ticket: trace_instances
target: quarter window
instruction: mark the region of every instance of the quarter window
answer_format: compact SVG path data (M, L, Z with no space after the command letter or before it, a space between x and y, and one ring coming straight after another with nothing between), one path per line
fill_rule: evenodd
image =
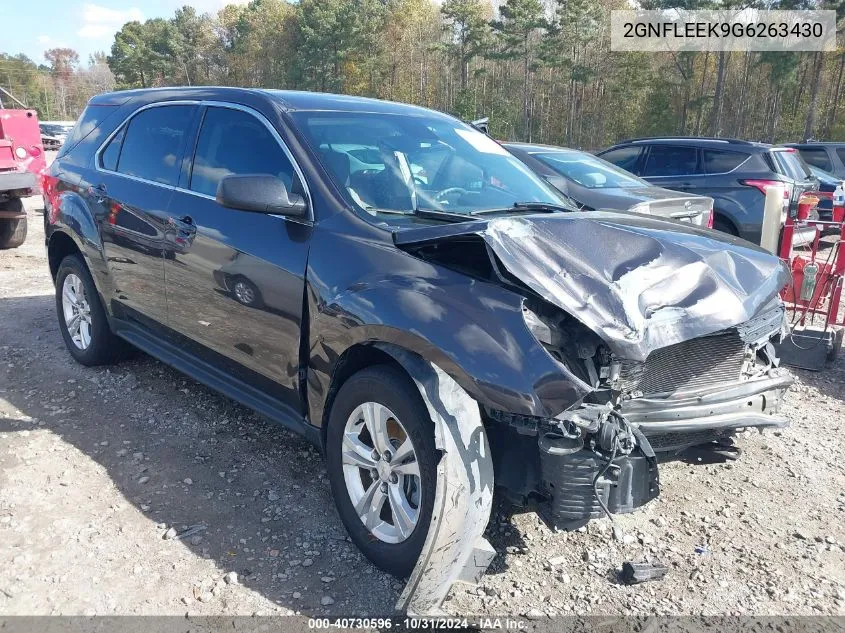
M204 117L197 144L190 183L191 190L215 197L220 180L228 175L271 175L280 179L290 191L301 193L301 188L295 178L293 166L278 142L265 125L254 116L241 110L219 107L209 107Z
M126 128L122 127L118 133L111 139L106 147L102 152L100 158L101 166L105 169L116 172L121 148Z
M643 176L679 176L694 175L699 173L696 148L691 147L664 145L652 145L646 163Z
M736 168L747 159L748 155L738 152L715 150L703 150L702 155L705 174L719 174L729 172Z
M130 120L123 139L115 169L120 173L168 185L175 186L178 182L185 141L191 126L195 108L189 105L156 106L142 111ZM111 143L103 153L104 167L108 169L105 160L108 152L110 161L113 157Z

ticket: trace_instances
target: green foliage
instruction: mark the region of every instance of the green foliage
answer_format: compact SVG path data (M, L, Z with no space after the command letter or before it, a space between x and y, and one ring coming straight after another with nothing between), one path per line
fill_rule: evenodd
M0 55L0 84L51 118L74 118L92 93L118 88L213 84L334 91L411 102L449 112L466 119L489 116L492 133L499 138L537 141L597 149L624 137L648 134L688 134L717 132L759 140L794 141L807 132L833 140L845 136L845 107L838 107L845 91L845 58L842 53L678 53L617 53L609 51L609 10L629 7L627 0L254 0L226 5L215 14L200 13L189 5L178 9L171 18L126 23L115 36L109 56L98 55L84 67L73 51L56 49L47 53L48 64L42 67L21 56ZM736 6L740 0L640 0L643 8L679 7L689 9ZM777 0L774 8L831 8L845 16L845 0ZM763 0L741 0L744 7L759 4Z

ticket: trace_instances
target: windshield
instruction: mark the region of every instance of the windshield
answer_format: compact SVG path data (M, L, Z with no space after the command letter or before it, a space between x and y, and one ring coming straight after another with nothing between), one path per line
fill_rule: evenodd
M650 186L647 182L620 168L604 160L584 152L570 151L555 151L551 152L532 153L531 156L545 164L556 172L580 185L591 189L614 188L636 188Z
M299 111L291 114L314 148L318 150L327 169L353 203L373 214L379 211L446 211L453 214L464 214L487 209L509 209L517 203L537 202L559 205L562 200L522 163L489 137L452 118L433 114L429 117L397 114Z

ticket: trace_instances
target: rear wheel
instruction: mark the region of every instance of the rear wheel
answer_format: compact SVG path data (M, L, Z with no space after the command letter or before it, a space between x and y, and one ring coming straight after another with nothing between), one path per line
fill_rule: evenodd
M59 266L56 279L56 304L61 334L70 353L78 363L89 366L113 363L123 357L128 346L111 332L107 318L92 278L82 258L78 255L69 255L63 259Z
M9 249L18 247L24 243L27 235L27 217L13 218L0 218L0 249ZM0 211L16 213L24 213L23 201L19 198L13 198L0 204Z
M340 516L352 539L368 559L381 569L402 578L410 574L420 554L431 522L436 482L436 452L432 422L415 386L403 373L386 364L361 370L343 384L332 406L327 433L327 465L333 493Z

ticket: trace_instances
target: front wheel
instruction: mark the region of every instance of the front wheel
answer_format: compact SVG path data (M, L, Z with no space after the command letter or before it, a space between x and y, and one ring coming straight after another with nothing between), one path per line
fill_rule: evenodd
M236 277L231 283L232 293L236 300L243 305L249 307L258 308L262 307L263 303L261 294L258 288L251 281L244 277Z
M435 495L437 454L432 421L417 389L408 377L394 367L379 365L362 370L347 380L338 392L330 413L326 448L328 473L339 514L351 538L368 559L378 567L398 577L406 577L411 573L423 547L430 525Z

